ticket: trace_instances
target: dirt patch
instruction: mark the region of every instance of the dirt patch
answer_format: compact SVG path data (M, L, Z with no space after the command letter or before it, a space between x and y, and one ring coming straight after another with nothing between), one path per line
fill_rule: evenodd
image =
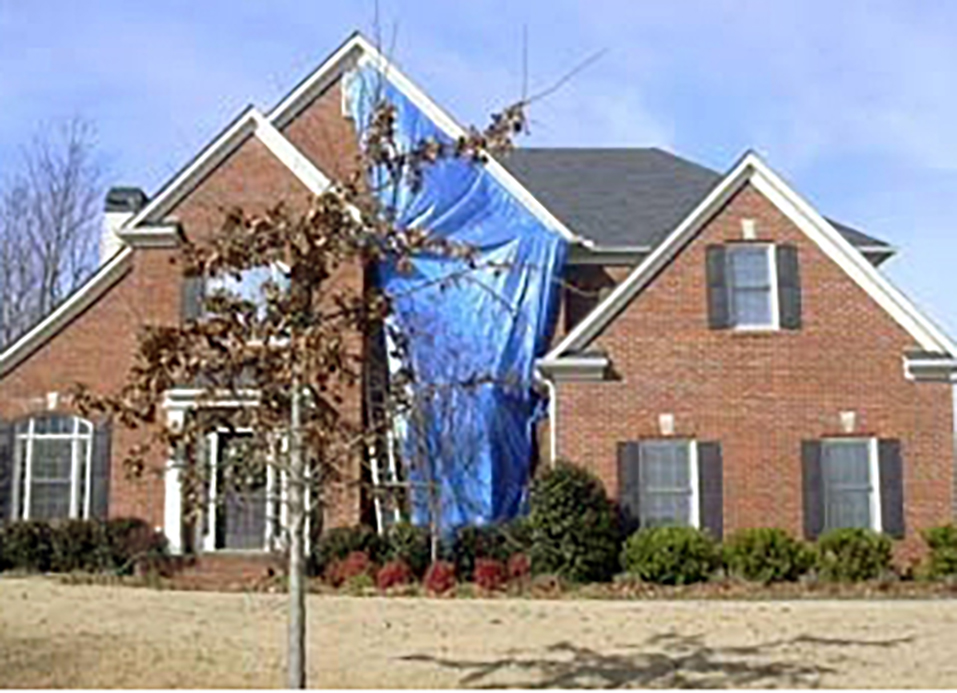
M737 602L733 601L447 600L313 596L309 599L310 684L325 687L563 687L582 686L623 687L952 687L957 681L952 643L957 639L957 600L809 601ZM4 687L270 687L282 685L285 597L278 594L225 594L71 585L44 578L16 579L0 579L0 670Z

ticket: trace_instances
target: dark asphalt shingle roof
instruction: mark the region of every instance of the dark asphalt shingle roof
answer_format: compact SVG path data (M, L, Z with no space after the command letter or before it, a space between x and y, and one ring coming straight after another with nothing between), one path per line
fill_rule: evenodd
M656 148L602 149L572 148L519 148L502 158L502 163L554 214L575 232L603 246L654 246L661 242L723 177L720 173ZM846 225L830 221L853 245L880 246L886 244Z

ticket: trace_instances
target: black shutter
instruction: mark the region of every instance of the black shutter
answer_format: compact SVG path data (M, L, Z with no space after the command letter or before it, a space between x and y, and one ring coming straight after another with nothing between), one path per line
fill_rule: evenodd
M903 481L903 471L900 440L885 439L879 441L879 477L882 532L895 538L904 538L905 531Z
M706 249L707 299L708 305L708 324L711 329L723 329L729 327L731 323L730 317L729 296L726 277L725 248L721 245L709 245Z
M716 442L701 442L697 444L699 484L699 515L701 528L707 531L716 539L721 540L723 533L723 467L721 445Z
M638 528L640 520L640 444L636 442L623 442L618 444L619 484L619 503L626 530L631 531Z
M802 466L803 488L804 522L804 531L807 539L814 540L821 534L824 526L824 494L822 464L822 449L820 441L812 440L802 442Z
M203 276L184 276L182 284L181 307L181 315L184 322L188 320L198 320L202 315L204 306L205 294L205 282Z
M14 449L14 429L13 424L7 421L0 421L0 525L9 520L13 519L15 514L14 503L15 490L14 481L16 476L14 466L15 462Z
M111 438L112 426L110 421L106 420L97 425L94 431L93 440L91 479L91 493L90 514L92 518L106 519L108 514L111 464Z
M784 329L800 329L801 323L802 301L797 247L790 245L777 245L776 250L776 266L777 272L780 327Z

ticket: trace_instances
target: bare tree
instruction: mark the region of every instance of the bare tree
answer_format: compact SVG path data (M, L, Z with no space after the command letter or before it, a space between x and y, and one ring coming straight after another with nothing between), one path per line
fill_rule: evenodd
M75 118L62 125L42 130L23 149L21 167L0 187L0 341L8 343L45 315L86 279L97 265L96 247L100 232L101 173L94 157L95 131L90 122Z

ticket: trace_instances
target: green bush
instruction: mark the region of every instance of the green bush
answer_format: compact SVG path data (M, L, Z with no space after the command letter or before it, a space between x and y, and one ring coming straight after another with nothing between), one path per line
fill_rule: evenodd
M125 574L133 571L137 563L151 569L158 568L157 564L162 562L168 557L168 542L163 534L154 530L147 522L138 518L116 518L106 521L104 528L106 542L112 564L112 569Z
M795 581L812 567L814 560L814 554L804 543L794 538L784 530L773 528L745 529L734 534L724 543L723 550L724 563L729 574L738 576L750 581L766 583L790 581Z
M390 526L385 535L385 553L384 560L393 561L401 560L409 566L415 576L422 577L431 563L431 542L429 530L425 527L417 527L405 521Z
M528 523L521 518L508 523L492 525L482 527L468 526L460 528L455 534L448 557L455 565L457 574L461 580L471 580L477 559L485 558L505 562L514 554L527 551L530 545Z
M323 533L313 547L312 554L310 558L310 573L314 575L322 575L333 562L343 560L354 552L364 552L374 563L381 563L386 553L386 543L373 528L364 525L357 526L332 528Z
M646 582L670 585L683 585L707 580L721 565L719 546L708 533L689 527L656 527L636 531L625 541L621 559L624 570Z
M928 576L935 578L948 577L957 575L957 526L950 524L927 529L923 533L923 537L930 550L927 562Z
M104 524L98 521L84 520L64 520L51 525L50 541L51 547L51 557L49 569L52 572L70 572L77 571L96 572L113 569L116 565L108 543Z
M588 471L567 462L561 462L533 481L531 486L529 524L531 545L529 551L533 571L537 573L551 573L575 582L602 581L610 579L617 570L620 539L616 514L600 481Z
M866 529L852 528L830 530L819 538L816 549L816 566L820 577L826 580L848 582L875 579L891 569L892 542L888 537Z
M6 526L3 539L4 561L10 568L39 572L48 572L51 568L53 552L52 541L52 528L47 522L28 520L14 522Z

